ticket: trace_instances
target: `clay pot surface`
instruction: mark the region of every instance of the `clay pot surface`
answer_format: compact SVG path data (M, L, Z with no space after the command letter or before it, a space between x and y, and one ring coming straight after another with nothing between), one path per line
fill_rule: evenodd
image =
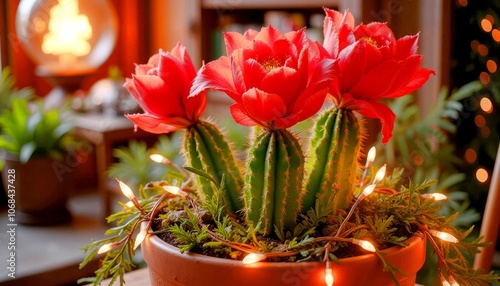
M72 177L70 173L60 168L59 162L47 157L33 157L25 165L18 161L16 156L6 154L5 163L2 173L2 179L7 193L9 180L13 179L15 194L15 221L23 224L40 225L47 225L63 223L70 221L71 216L66 207L67 198L67 194L72 185ZM15 177L9 177L8 169L13 170Z
M261 262L250 265L243 265L241 261L217 258L198 254L187 253L181 254L179 249L163 241L155 235L149 235L142 243L141 249L145 260L148 266L151 279L151 285L157 286L202 285L210 285L227 286L231 285L246 286L254 285L261 286L270 285L277 286L281 285L308 286L325 286L325 263L319 262L285 263L279 263ZM358 286L362 285L379 286L386 286L395 285L389 274L383 271L383 264L375 254L367 254L355 257L340 259L339 264L332 263L334 282L334 286ZM384 250L387 259L409 276L397 275L401 286L414 286L417 272L425 262L426 242L423 237L416 235L409 239L409 247L394 247Z

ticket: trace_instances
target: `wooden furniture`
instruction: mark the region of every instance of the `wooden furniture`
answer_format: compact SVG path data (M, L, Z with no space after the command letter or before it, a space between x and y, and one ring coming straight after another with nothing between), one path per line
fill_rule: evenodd
M144 268L137 270L129 272L130 273L125 274L125 281L127 285L140 286L147 286L151 285L150 282L150 276L148 270L148 268ZM103 286L108 286L111 279L106 279L100 284ZM94 284L88 284L84 286L91 286Z
M482 248L481 252L475 256L474 265L474 269L483 269L488 273L491 269L492 262L496 244L498 238L500 227L500 145L499 145L491 181L488 194L485 210L483 215L483 219L480 231L480 236L483 236L485 241L492 242L489 246Z
M125 117L121 116L108 115L100 113L89 113L87 114L76 114L72 115L75 126L74 134L79 138L83 140L87 140L95 146L96 161L96 165L98 181L98 190L102 197L103 203L103 216L105 218L111 214L112 206L112 198L113 192L107 186L108 177L107 176L107 171L113 161L113 150L117 145L125 143L131 140L154 142L157 138L157 134L152 134L139 129L135 133L133 123Z

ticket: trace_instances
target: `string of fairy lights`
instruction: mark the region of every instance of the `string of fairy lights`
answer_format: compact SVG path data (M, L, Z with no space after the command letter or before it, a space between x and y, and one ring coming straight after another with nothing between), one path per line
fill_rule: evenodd
M497 132L493 123L487 121L495 113L495 105L490 98L492 93L487 90L491 88L497 88L498 82L497 74L499 62L498 57L498 46L500 43L500 22L496 13L495 5L499 6L492 1L486 1L481 4L466 0L457 0L458 7L461 9L469 9L469 14L476 14L472 17L479 26L479 34L475 33L470 33L476 35L470 42L470 47L472 52L470 61L475 67L474 71L479 73L478 80L486 87L478 99L477 109L473 119L474 124L478 129L477 137L481 140L493 140L493 133ZM489 180L491 171L479 162L480 151L477 146L468 146L464 154L465 162L473 166L477 165L474 172L475 179L480 183L484 183Z
M261 252L256 246L231 242L219 237L216 233L212 231L202 222L201 213L196 202L183 188L189 184L189 180L180 187L169 185L161 187L166 191L156 202L150 211L146 213L142 207L140 202L135 196L132 190L124 183L118 180L119 185L122 192L130 201L124 206L131 208L135 208L140 211L142 219L137 220L134 224L131 231L120 240L102 245L98 250L98 254L105 253L120 246L124 247L133 238L135 231L142 222L147 222L147 226L142 228L135 238L133 249L135 250L147 236L149 234L156 211L169 196L179 196L187 200L190 204L198 218L200 226L206 229L209 236L214 240L246 254L241 263L245 265L253 264L277 257L287 257L299 254L299 251L295 251ZM363 188L364 179L360 186L363 190L356 200L341 224L335 236L326 236L314 238L313 243L325 243L324 248L324 255L323 262L325 263L324 276L324 281L327 286L333 286L335 281L335 276L340 274L335 272L335 266L330 259L329 255L332 245L338 242L344 242L356 245L367 251L374 253L378 251L377 246L367 240L352 238L345 234L353 231L349 231L341 232L345 227L345 222L347 222L360 202L376 191L384 193L382 190L376 190L377 184L383 180L386 172L386 165L383 165L377 172L370 184ZM448 243L459 243L458 239L449 233L432 229L422 225L418 225L419 231L424 234L434 247L438 256L443 256L433 238L437 238ZM442 285L447 286L459 286L453 277L453 273L443 258L439 260L439 275ZM367 155L367 159L364 167L362 178L365 178L376 156L376 149L372 146ZM448 199L445 195L438 193L428 193L420 195L422 199L431 199L435 201ZM176 165L166 158L158 154L154 154L149 157L156 162L169 165ZM445 272L441 269L445 268Z

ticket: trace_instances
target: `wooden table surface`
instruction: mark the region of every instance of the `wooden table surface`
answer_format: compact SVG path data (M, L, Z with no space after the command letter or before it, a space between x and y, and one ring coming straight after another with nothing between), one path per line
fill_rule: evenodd
M124 280L125 278L126 285L137 286L150 286L150 278L148 270L148 268L143 268L138 270L132 271L126 274L125 275ZM107 279L102 282L101 286L108 286L111 279ZM119 281L114 283L114 285L119 285ZM88 284L84 286L91 286L94 284Z

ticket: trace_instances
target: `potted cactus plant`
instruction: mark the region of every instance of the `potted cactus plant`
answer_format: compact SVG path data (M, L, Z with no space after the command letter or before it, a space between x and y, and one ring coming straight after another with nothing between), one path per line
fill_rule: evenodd
M439 195L422 193L432 180L404 185L401 181L402 170L386 170L385 166L372 166L376 150L365 148L368 131L361 116L380 119L384 143L390 139L395 116L381 99L400 97L421 87L433 72L420 66L422 56L417 53L418 34L397 39L384 23L355 24L352 15L325 8L324 44L309 40L304 29L284 34L271 27L264 27L260 31L248 30L245 34L225 33L227 55L206 64L197 73L182 44L178 44L169 52L161 51L143 65L137 65L135 74L124 84L146 113L126 116L140 128L155 133L184 132L183 149L187 166L171 173L168 180L150 183L134 192L122 182L118 182L130 202L122 205L123 210L107 218L118 225L108 231L109 237L83 247L89 253L82 266L97 253L107 253L95 277L81 280L98 284L109 275L114 282L133 266L130 258L139 244L150 271L152 285L345 285L414 285L416 273L424 263L426 240L432 245L438 255L440 278L445 285L475 285L487 281L498 281L498 276L482 274L469 268L461 250L474 253L481 242L464 242L468 232L461 232L450 225L452 219L437 215ZM209 89L225 92L235 103L229 108L236 123L253 128L244 162L234 156L231 145L215 123L201 119ZM301 139L290 128L305 119L314 122L309 138ZM172 164L167 158L155 157L158 162ZM325 105L326 98L334 103Z

